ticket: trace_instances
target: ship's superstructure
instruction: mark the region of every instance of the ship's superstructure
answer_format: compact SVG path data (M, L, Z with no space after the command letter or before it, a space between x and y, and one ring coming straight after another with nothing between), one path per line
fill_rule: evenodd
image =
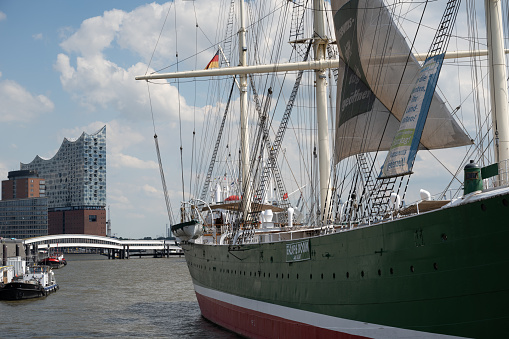
M263 64L255 42L255 57L248 59L244 0L239 1L238 67L138 76L138 80L225 76L232 86L224 112L215 125L208 122L204 138L210 137L209 128L216 126L217 138L201 143L214 151L200 154L212 158L206 175L199 176L192 200L181 203L181 222L171 227L181 241L203 317L249 338L407 338L505 337L509 314L504 305L509 299L505 269L509 260L504 241L509 232L505 218L509 209L509 189L507 185L507 108L500 101L507 103L506 68L500 42L494 43L502 28L500 1L486 1L489 49L449 53L448 46L461 2L448 0L427 54L417 55L412 41L400 27L408 6L379 0L332 0L330 7L320 0L292 2L290 42L299 62ZM474 139L456 119L456 114L436 88L445 60L461 57L487 57L491 89L499 93L492 95L493 125L482 124ZM418 151L466 146L476 142L478 148L465 157L453 180L462 183L447 200L447 189L435 196L422 189L418 202L403 204ZM293 109L310 110L312 127L294 122L292 133L304 135L291 155L281 150ZM228 127L231 94L237 86L240 90L240 119L236 120L238 143L222 137ZM294 82L291 93L285 97L285 109L271 108L275 87L285 88L281 83L290 74ZM251 30L273 37L281 36L280 25L266 33L259 20L252 20ZM294 192L287 190L284 178L303 176ZM302 167L289 165L291 157L303 156ZM295 103L302 91L309 95L301 106ZM250 114L245 102L248 91L254 105ZM258 79L268 72L283 73L280 77L268 75L265 82ZM326 110L336 102L334 122ZM336 93L327 90L328 80L338 85ZM311 9L312 26L307 23L304 9ZM302 27L311 26L311 34L304 35ZM411 10L426 11L417 4ZM282 50L276 42L274 55ZM312 78L306 87L303 77ZM290 202L292 193L300 197ZM489 121L490 111L482 118Z

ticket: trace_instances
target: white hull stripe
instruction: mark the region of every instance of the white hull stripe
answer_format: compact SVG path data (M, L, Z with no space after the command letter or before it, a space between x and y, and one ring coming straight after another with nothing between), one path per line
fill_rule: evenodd
M418 331L380 325L340 318L278 305L237 296L204 287L199 285L194 282L195 292L204 296L239 307L281 318L305 324L338 332L367 337L384 339L405 338L421 338L425 339L432 338L464 338Z

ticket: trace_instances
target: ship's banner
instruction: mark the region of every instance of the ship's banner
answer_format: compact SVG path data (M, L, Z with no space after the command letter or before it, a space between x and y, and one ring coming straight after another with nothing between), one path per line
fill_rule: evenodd
M411 173L413 165L418 149L424 127L443 61L444 55L442 54L427 59L419 73L415 83L398 131L395 136L381 171L380 178L385 178L399 176Z
M288 243L286 245L286 262L292 262L308 260L310 259L310 244L309 239L306 240Z
M415 81L421 69L421 65L412 54L409 46L382 0L331 0L339 56L345 63L338 68L337 87L335 159L336 163L352 155L368 152L389 150L405 111ZM444 101L435 93L432 97L430 111L422 133L420 149L440 149L471 144L470 138L466 135L452 116Z

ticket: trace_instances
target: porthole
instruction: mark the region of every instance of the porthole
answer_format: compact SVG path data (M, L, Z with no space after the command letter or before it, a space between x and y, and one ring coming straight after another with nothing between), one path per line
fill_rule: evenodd
M289 279L289 274L287 274L287 278Z
M364 271L361 271L361 277L364 277Z
M416 271L415 270L414 266L410 266L410 271L412 272Z
M333 279L335 279L335 273L333 273Z
M323 272L321 275L321 279L323 279Z
M312 279L312 274L310 274L310 279Z
M278 278L278 273L276 273L276 278Z
M437 270L438 270L438 264L435 262L433 265L434 269Z
M392 275L394 272L393 268L390 268L390 274Z
M378 269L378 275L381 276L381 269Z
M346 278L349 278L349 272L346 273Z
M299 279L299 274L298 275L297 273L296 278Z

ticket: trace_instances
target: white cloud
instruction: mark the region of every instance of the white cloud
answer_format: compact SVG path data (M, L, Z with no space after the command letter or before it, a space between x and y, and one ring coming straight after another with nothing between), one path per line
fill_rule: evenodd
M6 14L0 11L0 21L5 20L7 16L6 15Z
M83 21L79 30L63 42L61 43L61 47L68 52L75 52L84 56L93 56L102 52L102 50L110 46L114 38L116 33L119 29L125 12L123 11L114 9L114 10L104 12L104 16L90 18Z
M133 156L120 153L113 153L115 154L110 154L108 160L111 167L123 167L141 169L154 169L158 168L158 164L152 160L147 161L137 158Z
M136 82L134 79L136 75L144 74L146 69L144 64L138 63L126 70L98 55L88 58L78 57L76 61L76 68L71 66L69 57L64 54L59 54L54 68L61 73L60 80L65 90L71 93L73 98L85 107L93 111L99 108L103 109L110 107L120 112L124 117L134 120L149 116L149 99L145 82ZM151 95L153 111L162 112L174 119L178 117L179 101L183 119L188 120L192 115L192 108L187 105L185 98L179 95L176 87L169 85L163 86L151 86Z
M114 188L109 188L108 193L108 201L111 203L116 203L120 205L127 206L131 205L130 204L129 199L125 196L121 190Z
M54 105L52 101L47 97L43 95L33 95L26 89L15 81L9 80L0 81L0 101L3 105L0 105L0 122L19 121L25 122L35 118L41 114L53 111Z
M147 193L148 194L152 195L156 194L158 195L161 193L156 188L150 185L146 184L144 185L143 186L143 191Z
M42 40L43 36L43 34L41 33L36 34L32 35L32 38L35 40Z
M67 38L60 44L65 52L58 55L54 67L60 74L60 78L63 88L72 95L72 98L91 111L99 109L112 108L121 113L124 118L135 120L150 117L150 106L146 83L134 80L135 76L147 73L147 64L142 61L127 67L120 66L118 62L113 61L118 54L119 48L133 52L148 62L156 45L162 25L170 6L174 6L173 1L162 5L152 3L137 8L130 12L118 10L105 11L103 15L85 20L77 31L69 35L70 30L65 31ZM163 86L150 86L150 93L153 111L163 115L163 119L177 119L180 111L182 120L192 120L196 109L187 104L185 98L179 95L177 87L162 80ZM217 22L217 15L211 15L219 10L216 3L207 4L198 8L187 2L177 1L179 17L195 17L194 10L208 14L203 16L208 20L200 22L200 29L209 32L214 32ZM164 32L161 36L152 64L157 64L157 60L164 60L165 66L175 61L175 34ZM194 39L180 39L179 44L186 55L192 55L195 51ZM195 26L193 22L181 20L177 31L187 30ZM212 56L212 52L200 53L199 64L205 65ZM168 30L174 30L170 21L166 24ZM201 40L207 40L201 34ZM204 114L195 114L199 117Z

